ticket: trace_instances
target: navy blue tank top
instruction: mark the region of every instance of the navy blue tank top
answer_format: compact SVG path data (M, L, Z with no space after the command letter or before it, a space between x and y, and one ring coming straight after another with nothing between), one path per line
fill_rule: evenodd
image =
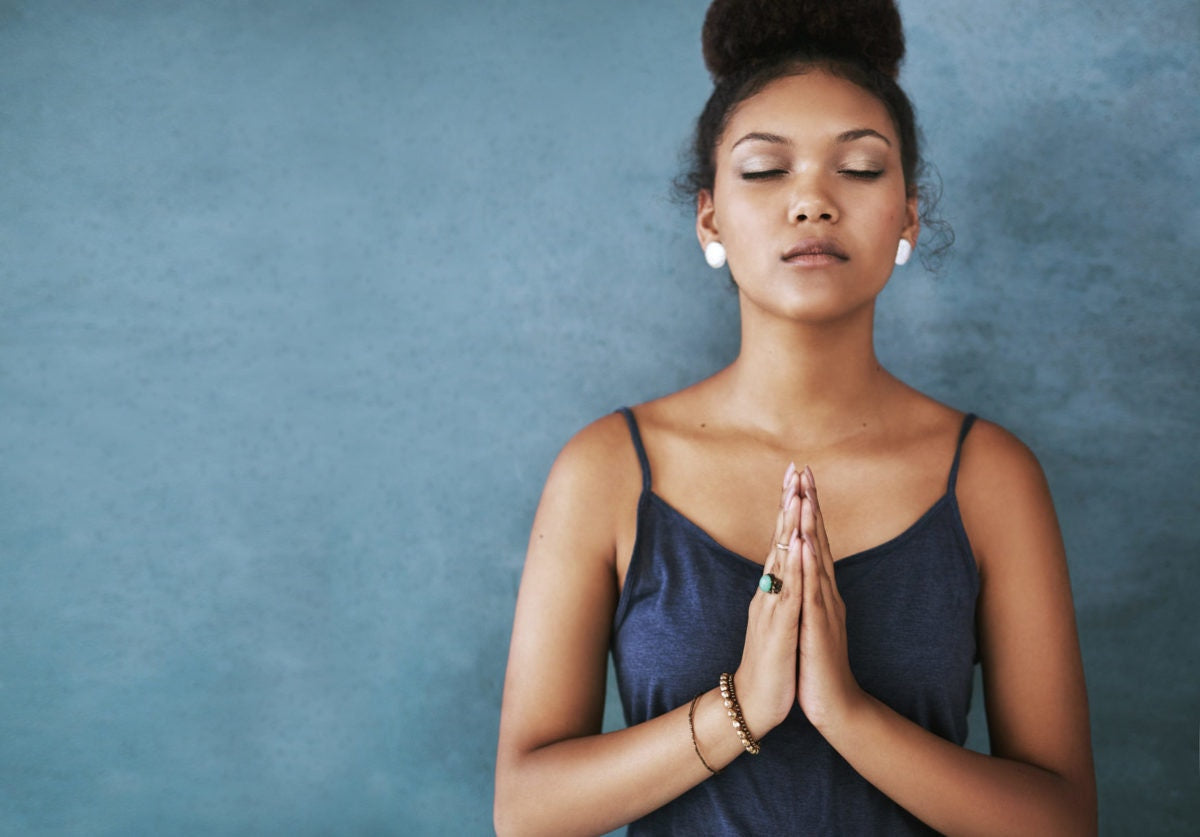
M850 667L862 689L921 726L961 746L965 741L977 649L975 619L979 577L954 494L962 443L976 416L964 417L944 495L904 532L882 544L835 562L836 584L845 603ZM643 485L638 504L636 542L614 617L612 652L626 724L635 725L685 704L716 685L721 673L736 671L743 649L748 608L762 572L762 565L729 550L653 492L649 464L633 413L622 407L642 469ZM734 835L898 835L935 833L863 779L826 741L795 705L787 719L764 737L760 755L745 755L669 804L630 825L628 835Z

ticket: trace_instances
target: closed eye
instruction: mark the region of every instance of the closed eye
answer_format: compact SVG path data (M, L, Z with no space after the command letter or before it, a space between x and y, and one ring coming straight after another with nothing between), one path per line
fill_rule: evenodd
M751 171L742 173L743 180L757 180L770 178L780 176L786 174L786 171L781 169L772 169L774 170Z
M883 175L883 170L867 170L843 169L838 173L859 179L870 180L875 180Z

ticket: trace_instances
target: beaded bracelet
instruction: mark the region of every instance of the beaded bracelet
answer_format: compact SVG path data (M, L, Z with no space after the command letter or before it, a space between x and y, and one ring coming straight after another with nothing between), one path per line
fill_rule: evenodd
M696 706L699 700L702 695L697 695L693 700L689 710L688 719L692 742L696 753L704 767L714 776L718 775L722 771L712 768L704 757L699 749L694 726L694 715Z
M745 750L753 755L759 754L761 748L759 743L750 732L746 724L737 698L732 675L728 673L722 673L720 677L720 690L724 705L735 732L738 736Z

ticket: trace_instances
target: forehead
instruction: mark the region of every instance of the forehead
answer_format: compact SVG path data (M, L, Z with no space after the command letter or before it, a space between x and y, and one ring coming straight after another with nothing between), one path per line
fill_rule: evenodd
M780 135L794 142L831 139L848 130L870 128L887 137L895 148L897 144L896 131L886 107L877 97L855 84L821 69L812 69L800 74L784 76L773 80L757 93L740 103L727 123L720 145L727 150L748 132L757 131Z

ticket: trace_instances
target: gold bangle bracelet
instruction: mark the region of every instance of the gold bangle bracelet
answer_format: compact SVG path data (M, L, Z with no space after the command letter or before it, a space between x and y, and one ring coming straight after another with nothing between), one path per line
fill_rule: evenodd
M702 754L698 746L694 725L694 717L695 709L699 699L702 695L698 694L691 703L688 715L688 720L692 743L697 756L706 769L714 776L718 775L721 772L711 767Z

